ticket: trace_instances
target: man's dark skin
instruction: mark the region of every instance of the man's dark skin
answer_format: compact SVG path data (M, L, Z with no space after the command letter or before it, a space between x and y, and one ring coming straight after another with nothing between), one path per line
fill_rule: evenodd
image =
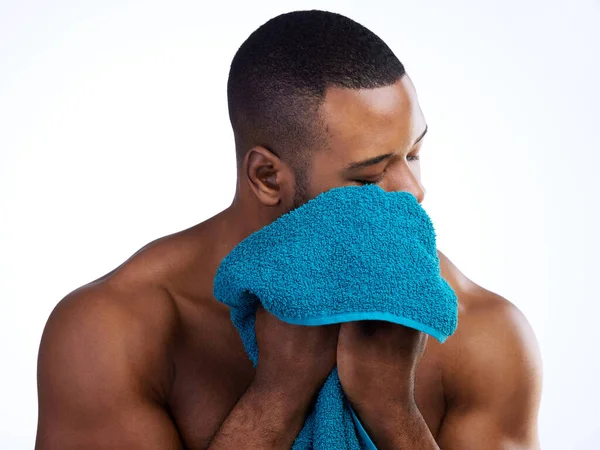
M537 418L541 389L541 361L535 337L526 319L513 304L469 280L439 251L441 274L456 292L459 304L458 330L443 344L416 331L398 325L377 322L308 327L285 324L261 309L257 317L257 333L261 357L255 371L230 320L228 308L213 298L213 279L220 261L237 243L294 207L295 183L293 171L283 160L258 145L247 152L239 169L236 195L231 206L203 223L148 244L115 270L65 297L50 316L41 342L38 367L39 419L36 449L179 449L290 448L302 425L315 393L337 361L342 386L378 448L486 450L538 449ZM418 157L427 127L410 78L406 75L393 85L374 89L329 88L320 110L328 129L329 142L313 156L308 199L334 187L376 181L386 191L409 191L421 202L426 194L421 183ZM351 170L345 169L349 164L378 157L378 162Z

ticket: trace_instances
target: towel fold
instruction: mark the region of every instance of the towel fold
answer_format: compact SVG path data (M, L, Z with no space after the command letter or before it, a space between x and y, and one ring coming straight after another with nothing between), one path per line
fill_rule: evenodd
M214 281L214 297L230 307L231 320L239 332L249 357L256 367L259 358L254 325L255 314L259 301L266 310L288 323L304 325L320 325L361 320L383 320L400 324L425 332L443 343L456 329L458 316L456 295L440 274L433 223L413 195L407 192L388 192L372 184L364 186L349 186L334 188L315 197L244 239L220 263ZM335 368L318 393L317 400L293 446L293 450L376 449L343 393Z

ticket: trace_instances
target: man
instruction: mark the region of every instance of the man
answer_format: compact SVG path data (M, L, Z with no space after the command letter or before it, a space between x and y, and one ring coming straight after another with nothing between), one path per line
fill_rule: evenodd
M343 388L378 448L487 450L539 448L536 426L541 387L541 363L536 341L528 322L512 303L470 281L440 251L441 273L455 291L459 302L459 329L443 345L419 332L398 325L378 322L309 327L286 325L261 309L257 316L257 336L262 359L255 371L229 318L227 307L213 299L213 278L220 261L242 239L315 196L336 186L377 183L386 191L409 191L421 202L426 194L420 180L419 156L427 128L412 82L388 46L369 30L341 15L319 11L304 11L281 15L265 23L246 40L233 58L228 84L228 101L237 154L238 181L235 197L230 207L199 225L150 243L109 274L68 294L51 313L41 341L38 366L39 418L36 449L188 449L290 448L324 378L337 363Z

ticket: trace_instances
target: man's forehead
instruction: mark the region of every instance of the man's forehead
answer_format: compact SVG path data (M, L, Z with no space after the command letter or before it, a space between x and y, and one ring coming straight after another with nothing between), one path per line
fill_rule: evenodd
M412 103L416 101L416 92L412 83L407 75L406 75L391 85L368 89L352 89L334 86L327 88L324 101L321 107L322 111L326 114L336 113L337 114L344 113L350 116L358 114L371 114L377 116L384 116L397 114L399 109L403 109L410 108Z

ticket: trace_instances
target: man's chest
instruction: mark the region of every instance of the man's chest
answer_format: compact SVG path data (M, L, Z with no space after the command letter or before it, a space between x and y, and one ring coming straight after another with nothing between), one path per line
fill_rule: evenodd
M252 380L254 372L252 365L245 353L236 331L228 320L221 323L213 322L205 327L197 326L183 331L175 349L174 358L175 376L168 401L170 413L177 427L186 448L193 449L206 448L216 432ZM441 371L439 361L440 346L430 338L427 350L418 367L415 382L416 401L433 435L437 435L445 409L445 404L441 381Z

